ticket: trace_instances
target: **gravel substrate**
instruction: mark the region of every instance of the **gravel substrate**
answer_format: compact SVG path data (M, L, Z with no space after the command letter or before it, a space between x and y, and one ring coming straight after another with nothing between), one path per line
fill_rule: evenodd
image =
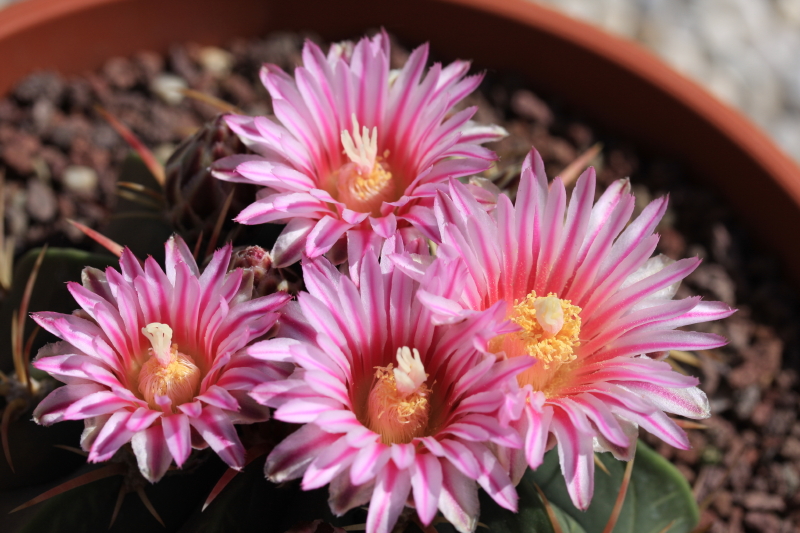
M532 144L542 153L550 176L554 176L597 141L604 143L603 154L595 161L601 185L630 175L640 211L651 198L670 193L670 209L658 230L662 237L658 250L675 259L698 254L705 262L684 283L677 297L699 294L740 308L732 318L702 327L730 338L728 347L696 354L699 366L676 362L683 371L698 375L711 400L713 416L704 423L708 428L689 430L693 449L679 452L647 436L643 438L676 464L688 479L703 510L703 523L712 532L792 532L800 520L800 424L797 420L800 398L796 368L800 361L795 326L800 320L797 292L782 280L779 264L755 245L753 238L714 192L694 183L680 163L637 151L634 139L620 141L564 109L553 107L508 77L493 74L466 104L479 106L477 121L502 124L511 135L493 147L501 156L500 165L487 176L513 184L518 168ZM303 35L283 33L256 40L234 42L224 49L185 45L173 47L166 56L144 51L130 58L111 58L100 71L67 80L53 73L37 73L23 80L10 95L0 101L0 165L5 171L6 232L16 240L18 253L43 242L88 247L86 239L64 221L70 217L93 227L102 227L116 198L116 176L129 148L95 110L97 103L128 125L163 161L179 142L217 114L214 108L176 93L174 87L187 87L219 97L251 114L268 114L271 108L265 91L257 81L258 66L267 61L289 69L299 62ZM395 46L392 59L395 66L402 64L408 53Z

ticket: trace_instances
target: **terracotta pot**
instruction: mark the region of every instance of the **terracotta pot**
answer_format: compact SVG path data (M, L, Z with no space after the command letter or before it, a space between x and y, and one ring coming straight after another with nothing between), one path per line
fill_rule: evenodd
M165 50L171 42L188 41L215 45L235 36L251 36L278 29L313 30L328 39L350 38L369 28L384 27L411 43L429 41L438 56L445 58L472 58L476 67L520 73L536 89L555 95L611 132L635 141L638 145L684 161L694 176L715 186L739 213L754 235L783 260L789 274L800 283L800 247L792 244L800 225L800 169L759 130L746 119L636 45L524 0L405 0L401 2L366 0L79 0L27 0L0 11L0 57L4 57L0 78L0 93L7 91L19 78L36 69L53 68L68 74L96 68L109 56L130 54L140 49Z

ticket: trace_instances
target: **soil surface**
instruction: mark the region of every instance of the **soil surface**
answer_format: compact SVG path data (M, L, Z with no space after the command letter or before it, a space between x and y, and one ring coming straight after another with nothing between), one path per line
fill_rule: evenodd
M779 263L763 249L714 191L698 183L681 163L637 150L635 139L618 139L573 112L531 92L513 75L488 74L479 92L469 97L464 105L478 105L477 121L504 125L511 135L493 147L501 157L498 167L486 175L512 192L521 162L533 144L543 156L549 176L555 176L597 142L603 142L603 152L593 161L602 185L630 176L639 210L659 195L670 194L670 209L658 229L661 236L659 251L674 259L697 255L705 261L682 285L678 298L697 294L735 306L740 311L727 320L700 326L730 339L725 348L669 359L679 371L697 375L711 402L712 417L702 422L706 428L688 430L693 449L678 451L648 435L642 437L676 465L690 482L702 511L701 532L800 532L800 399L797 368L800 361L796 325L800 320L797 291L784 280ZM42 243L88 248L92 243L66 222L67 217L101 230L118 196L117 173L130 148L95 108L99 104L128 126L163 163L181 141L216 116L220 109L176 92L175 87L190 88L222 99L249 114L269 115L270 100L256 77L261 63L275 63L288 70L301 62L300 50L307 35L276 33L263 39L234 41L223 49L188 44L175 46L165 55L144 51L130 58L112 58L98 71L67 79L53 72L38 72L24 79L10 95L0 100L0 167L5 173L5 234L15 240L17 254ZM408 55L408 48L393 46L392 66L401 66Z

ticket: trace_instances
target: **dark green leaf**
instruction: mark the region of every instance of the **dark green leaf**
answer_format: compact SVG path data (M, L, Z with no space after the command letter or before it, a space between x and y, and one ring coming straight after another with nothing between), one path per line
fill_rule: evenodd
M514 513L501 507L487 494L482 489L479 494L481 511L479 522L487 528L479 526L477 532L486 531L493 533L554 533L554 529L544 505L536 489L534 481L529 471L517 487L518 499L518 512ZM562 533L587 533L574 519L551 503L549 503L561 527ZM436 528L441 533L455 533L455 529L449 524L442 524Z
M659 533L666 528L671 533L686 533L692 530L699 518L699 511L688 483L677 469L657 453L640 441L637 447L636 458L626 498L614 533ZM546 453L544 464L536 471L527 473L525 477L537 482L551 502L577 521L589 533L598 533L602 531L611 513L622 479L626 463L616 460L609 454L599 454L599 458L608 469L611 476L596 468L594 494L589 510L582 512L572 505L559 465L556 450Z
M519 498L518 507L520 512L514 513L501 507L493 501L491 497L482 490L480 494L480 503L481 509L480 522L486 525L491 533L553 533L553 529L544 506L531 479L527 477L522 480L517 488Z

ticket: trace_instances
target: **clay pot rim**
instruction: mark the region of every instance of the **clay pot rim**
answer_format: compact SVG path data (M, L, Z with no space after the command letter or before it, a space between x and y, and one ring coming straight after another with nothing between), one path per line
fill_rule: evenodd
M709 126L720 134L716 147L729 151L733 147L744 155L741 159L768 180L756 182L740 176L733 185L726 185L724 179L716 177L716 186L743 189L755 183L760 189L750 201L757 211L775 203L775 213L765 213L767 220L759 221L759 214L748 213L746 218L787 262L795 279L800 280L800 251L790 250L784 245L794 226L800 228L800 167L760 129L738 111L721 102L698 84L672 69L651 53L634 43L526 0L415 0L416 9L428 9L433 13L463 14L468 10L482 15L487 24L522 26L547 38L583 55L603 63L598 71L622 72L641 87L692 115L690 122ZM154 0L24 0L0 10L0 46L33 32L57 28L65 19L71 23L88 20L102 12L107 19L111 13L130 14L140 8L153 10ZM281 2L262 0L228 0L231 12L237 10L233 4L247 6L249 21L234 21L228 16L228 28L197 28L195 41L216 44L233 35L252 35L263 31L266 24L258 21L260 17L302 27L309 18L315 20L306 27L316 30L314 23L330 28L334 23L306 12L302 21ZM66 74L99 67L97 60L103 53L92 49L94 59L76 60L60 58L67 66L61 70ZM351 10L348 14L350 24L327 32L329 38L341 37L333 33L352 31L353 26L363 29L375 22L359 23L370 18ZM168 41L135 36L113 35L119 41L127 39L137 49L143 46L164 50ZM159 7L169 16L189 16L179 8L187 0L163 0ZM737 209L752 210L747 204L749 191L724 191ZM348 0L351 4L368 6L378 12L397 12L397 7L388 7L391 2ZM211 0L198 0L198 10L213 11L217 8ZM111 43L112 50L103 57L134 51ZM40 57L28 70L53 67ZM317 0L302 0L307 4L324 11L325 2ZM11 82L0 77L0 94L8 90ZM186 41L185 32L177 31L172 42ZM143 24L121 15L115 20ZM403 33L393 28L390 16L386 23L388 30ZM421 33L409 26L407 34ZM688 158L697 161L697 149ZM707 174L710 163L699 171ZM420 16L420 26L426 25Z
M673 68L657 56L637 43L612 34L582 21L574 19L552 9L522 0L443 0L457 4L468 5L484 11L492 11L505 17L521 21L528 25L590 49L654 85L658 86L715 126L738 144L741 150L746 152L768 169L781 186L800 207L800 166L773 141L767 134L740 111L717 98L697 82Z

